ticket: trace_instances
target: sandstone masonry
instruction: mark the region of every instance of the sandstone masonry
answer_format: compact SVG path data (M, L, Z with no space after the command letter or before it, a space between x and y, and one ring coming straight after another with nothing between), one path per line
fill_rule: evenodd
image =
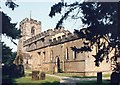
M79 39L81 38L77 35L78 34L72 33L68 30L66 30L62 27L57 29L48 29L47 31L41 32L41 22L36 21L36 20L25 18L20 24L20 28L22 32L21 34L22 36L19 40L18 49L18 57L16 58L16 62L19 63L18 61L20 61L20 57L19 55L22 54L22 64L24 65L25 69L30 69L40 71L51 72L55 73L62 72L72 73L71 72L75 73L79 73L84 76L91 76L96 75L96 72L110 72L111 70L111 64L110 62L106 63L105 61L101 63L100 67L96 67L94 61L95 60L93 56L92 55L96 53L96 49L95 47L91 48L94 50L90 52L78 52L78 51L71 48L79 48L85 45L82 43L87 42L83 39ZM109 54L112 55L114 54Z

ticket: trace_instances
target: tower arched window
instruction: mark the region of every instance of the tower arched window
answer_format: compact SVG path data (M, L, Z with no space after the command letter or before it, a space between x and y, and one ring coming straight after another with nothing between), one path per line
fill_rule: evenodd
M34 25L31 29L31 34L34 35L35 33Z

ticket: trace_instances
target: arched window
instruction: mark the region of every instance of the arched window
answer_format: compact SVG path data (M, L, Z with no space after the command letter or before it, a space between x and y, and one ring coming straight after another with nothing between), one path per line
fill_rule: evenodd
M73 50L73 59L76 59L76 52L77 51Z
M34 25L31 29L31 34L34 35L35 33Z
M51 50L51 54L50 59L52 62L53 58L53 50Z
M43 52L43 59L45 62L45 52Z
M70 59L69 58L68 53L68 48L66 48L66 60Z

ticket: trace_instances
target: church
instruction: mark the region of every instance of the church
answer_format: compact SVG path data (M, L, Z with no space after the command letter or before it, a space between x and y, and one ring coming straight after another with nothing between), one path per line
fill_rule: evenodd
M68 30L63 27L61 27L57 29L49 29L43 32L40 30L42 30L41 26L41 22L33 19L25 18L20 23L20 28L22 37L19 39L18 46L16 61L14 61L18 64L23 64L25 69L30 69L33 71L40 71L56 73L62 72L65 73L80 73L80 75L85 76L91 76L96 75L97 72L111 72L111 64L110 62L106 63L106 61L103 61L100 65L99 67L95 66L95 59L92 55L96 53L96 49L97 48L93 47L91 52L78 52L72 48L79 48L83 46L84 46L85 39L80 39L78 35L74 33L72 33ZM113 55L112 53L109 55Z

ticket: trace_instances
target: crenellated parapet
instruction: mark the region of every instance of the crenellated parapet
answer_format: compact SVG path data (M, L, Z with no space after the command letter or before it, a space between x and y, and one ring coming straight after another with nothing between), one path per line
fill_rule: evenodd
M48 29L47 31L41 32L41 33L37 35L32 37L32 38L27 39L29 40L24 41L23 45L24 45L25 48L26 46L26 50L29 51L41 48L48 46L54 45L66 42L80 38L75 34L74 34L67 30L64 30L64 28L60 28L58 29Z
M69 31L68 30L64 30L64 28L58 28L60 29L56 29L52 30L54 29L49 29L46 31L42 32L39 34L37 34L37 35L30 38L25 41L24 41L23 45L26 45L41 39L42 38L46 38L47 36L51 37L49 36L55 36L57 34L62 33L66 34L64 33L69 33Z
M37 25L39 25L40 24L41 26L41 22L33 19L26 18L24 19L20 22L20 28L24 23L31 22L31 25L33 23Z
M54 45L63 43L67 42L78 39L80 37L75 34L69 33L66 35L64 35L56 37L57 38L49 39L49 41L50 45Z

